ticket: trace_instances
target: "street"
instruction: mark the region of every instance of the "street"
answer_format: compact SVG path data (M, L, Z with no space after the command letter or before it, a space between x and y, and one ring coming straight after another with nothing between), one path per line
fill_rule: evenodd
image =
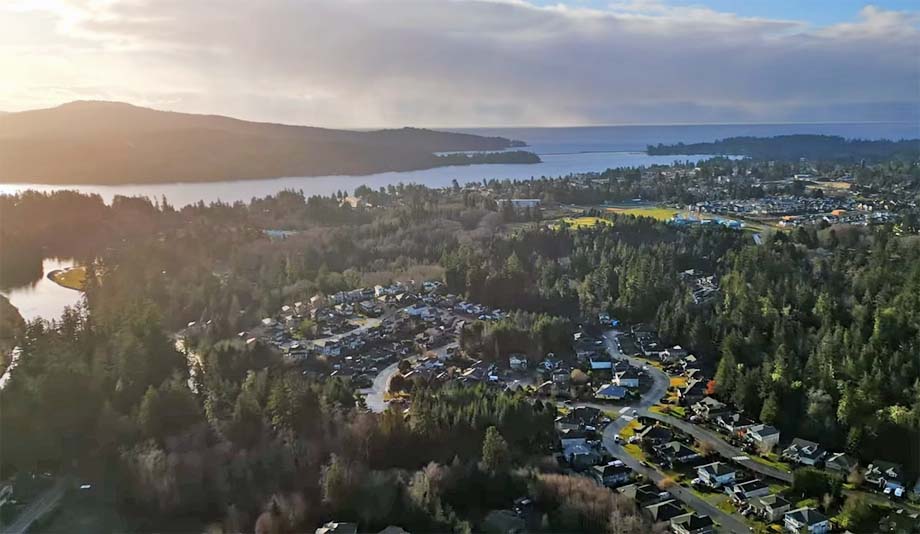
M32 501L27 508L20 513L12 524L0 527L0 533L5 534L23 534L27 532L32 524L46 514L52 511L58 504L65 494L68 482L67 477L62 477L57 480L53 486L49 488Z
M630 415L634 409L641 416L649 416L648 408L658 402L665 394L670 384L670 379L666 373L638 358L628 357L621 353L616 342L617 331L613 330L604 333L607 350L613 358L628 360L630 364L640 368L644 367L653 381L653 385L638 401L624 411L603 430L602 440L604 447L616 458L622 461L636 472L645 476L651 481L658 483L667 476L654 468L642 466L639 462L615 442L615 436L634 418ZM718 530L736 533L747 533L751 531L744 521L724 512L697 496L692 491L677 484L672 484L667 490L672 496L681 501L699 514L708 516L719 525ZM577 403L592 406L609 411L610 405L588 403Z

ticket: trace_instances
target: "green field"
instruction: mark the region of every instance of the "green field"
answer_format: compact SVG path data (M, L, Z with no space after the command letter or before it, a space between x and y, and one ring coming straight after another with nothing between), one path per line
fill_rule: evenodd
M581 217L566 217L560 220L572 228L579 229L588 227L592 227L599 224L606 225L613 225L612 221L603 218L590 216L583 216ZM556 226L559 226L558 222Z
M623 215L629 215L639 217L649 217L661 221L666 221L671 219L680 211L673 208L646 206L642 207L629 207L623 208L615 207L607 208L607 212Z

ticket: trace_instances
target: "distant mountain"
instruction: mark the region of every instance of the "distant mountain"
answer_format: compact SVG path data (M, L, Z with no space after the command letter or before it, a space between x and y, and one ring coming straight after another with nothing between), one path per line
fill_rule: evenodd
M372 131L352 131L245 121L222 116L166 112L116 102L78 101L55 108L0 114L0 182L28 182L59 184L102 184L194 182L344 174L360 174L421 169L456 163L456 158L439 157L436 152L503 150L525 144L503 138L409 128ZM519 154L508 156L509 163L523 161Z

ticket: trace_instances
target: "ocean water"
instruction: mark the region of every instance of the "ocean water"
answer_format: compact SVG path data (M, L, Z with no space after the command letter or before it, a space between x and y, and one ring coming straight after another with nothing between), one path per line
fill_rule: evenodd
M285 189L301 190L307 195L328 195L340 190L353 191L359 184L375 188L402 183L417 183L435 187L449 186L455 179L461 184L491 179L525 179L562 176L575 173L598 172L611 168L667 164L676 160L695 161L706 156L649 156L644 152L648 144L709 141L734 136L767 136L804 133L838 135L849 138L882 139L920 138L920 125L913 123L835 123L827 124L703 125L567 127L563 128L510 128L454 129L463 132L503 136L528 142L528 149L540 155L543 162L536 164L505 164L444 167L415 171L381 173L358 176L285 177L272 179L201 183L136 184L113 186L91 185L52 185L33 183L0 184L0 193L13 193L29 189L44 191L71 189L98 194L108 203L117 195L157 198L166 197L170 203L178 207L199 202L223 201L231 203L274 194Z

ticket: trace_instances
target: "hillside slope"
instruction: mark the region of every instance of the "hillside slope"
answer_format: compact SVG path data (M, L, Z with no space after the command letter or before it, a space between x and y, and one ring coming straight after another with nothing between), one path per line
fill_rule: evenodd
M0 115L0 182L31 182L61 184L112 184L217 181L279 177L369 173L427 168L447 164L433 153L455 151L499 150L523 144L506 139L411 128L362 132L244 121L228 117L159 111L116 102L76 102L53 108Z

